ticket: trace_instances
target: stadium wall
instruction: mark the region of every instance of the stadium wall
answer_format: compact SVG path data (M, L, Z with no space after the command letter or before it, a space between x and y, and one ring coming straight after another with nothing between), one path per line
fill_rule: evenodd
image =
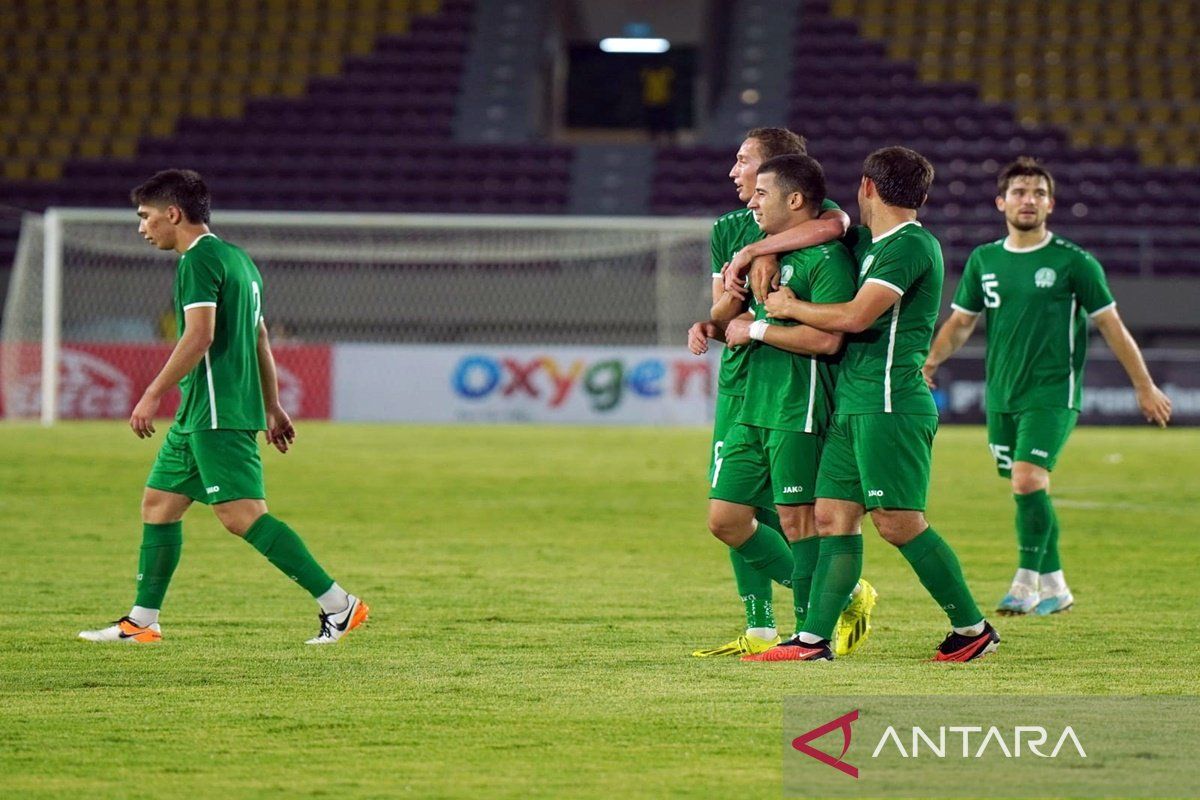
M715 348L704 358L693 357L681 347L398 345L356 343L327 345L280 344L275 348L283 403L300 418L351 421L433 423L520 423L700 425L711 423L720 348ZM108 344L69 342L63 345L59 407L61 419L125 419L171 350L168 344ZM1090 360L1085 375L1082 424L1143 424L1132 389L1119 364L1106 352L1096 352ZM943 423L983 423L983 350L972 348L953 358L940 370L936 396ZM1173 424L1200 425L1200 357L1188 351L1148 350L1145 354L1149 367L1174 404ZM21 373L0 400L0 415L37 417L40 410L39 352L31 345L28 352L5 352ZM163 405L162 414L173 414L179 397L175 392Z

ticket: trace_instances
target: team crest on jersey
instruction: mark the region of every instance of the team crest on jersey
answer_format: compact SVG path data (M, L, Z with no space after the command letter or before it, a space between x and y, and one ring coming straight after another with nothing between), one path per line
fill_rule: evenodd
M1041 268L1035 274L1034 278L1035 286L1039 288L1049 288L1053 287L1057 279L1057 275L1056 271L1050 268Z
M782 268L781 273L781 284L786 285L790 282L793 276L794 272L793 266L789 264L785 264Z
M862 279L867 273L875 258L875 254L871 254L864 258L860 271L860 279Z

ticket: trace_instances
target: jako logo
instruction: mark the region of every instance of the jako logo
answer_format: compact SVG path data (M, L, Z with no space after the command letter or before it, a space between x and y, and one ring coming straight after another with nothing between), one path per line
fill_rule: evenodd
M884 497L884 490L872 489L867 492L868 497Z
M568 401L577 385L581 385L593 408L598 411L608 411L619 406L627 390L642 398L662 397L668 390L663 384L669 373L672 377L670 391L674 396L681 397L692 392L711 395L712 369L708 362L680 360L668 363L660 359L650 358L630 365L620 359L606 359L587 364L581 358L562 365L555 359L545 356L523 359L470 354L461 360L451 376L451 383L457 395L469 400L482 400L497 393L502 397L528 397L542 400L551 408L558 408Z
M860 710L856 709L848 713L812 730L805 733L793 740L792 747L800 752L805 754L858 780L858 768L842 760L851 745L851 724L858 719ZM844 737L843 746L841 752L837 758L826 753L809 746L808 742L819 738L836 729L841 729Z

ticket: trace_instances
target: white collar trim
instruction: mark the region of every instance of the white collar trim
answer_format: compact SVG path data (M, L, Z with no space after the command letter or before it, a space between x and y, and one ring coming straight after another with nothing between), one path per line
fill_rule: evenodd
M195 239L188 247L185 252L191 250L199 242L203 239L210 236L215 238L215 234L210 231L202 234Z
M1011 236L1006 236L1003 243L1003 247L1006 251L1014 253L1029 253L1040 249L1048 245L1055 236L1048 229L1045 238L1040 242L1031 246L1018 248L1010 244Z
M872 244L877 243L890 236L896 233L905 227L910 225L914 225L921 227L920 223L914 220L910 220L904 222L881 234L872 238Z

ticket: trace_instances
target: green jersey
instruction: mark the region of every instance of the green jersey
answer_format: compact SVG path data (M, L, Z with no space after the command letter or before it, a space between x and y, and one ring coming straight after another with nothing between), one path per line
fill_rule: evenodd
M936 405L922 377L921 368L928 354L938 314L944 277L944 268L940 242L916 221L904 223L873 239L865 228L856 229L849 238L859 260L858 287L870 282L882 285L899 294L899 299L863 332L847 336L835 397L837 414L899 413L937 415Z
M1101 265L1092 255L1071 242L1049 233L1041 244L1026 248L1011 248L1004 239L977 247L968 258L952 306L970 316L986 312L986 404L989 411L1009 413L1038 408L1061 408L1080 409L1081 387L1087 351L1087 319L1115 305Z
M750 209L742 208L720 216L714 224L710 239L711 262L713 279L719 278L724 265L730 261L735 253L749 244L763 239L765 235L758 226ZM745 392L746 368L746 355L748 348L726 348L722 354L718 382L718 393L742 396ZM821 212L841 209L833 200L826 199L821 203Z
M747 366L744 401L739 421L744 424L771 429L818 434L823 434L833 410L834 376L831 359L794 354L759 341L753 341L745 347ZM849 251L838 241L787 253L781 260L780 284L791 289L799 299L819 303L842 303L852 301L855 291L855 266ZM754 305L755 319L766 319L765 309L760 305ZM770 325L795 326L793 321L768 319Z
M215 429L263 430L266 426L257 355L258 328L261 317L262 278L256 266L243 250L209 233L198 238L179 259L173 295L178 332L182 337L185 327L185 312L190 308L208 306L216 309L214 338L202 361L179 382L182 397L176 417L176 429L181 433Z

